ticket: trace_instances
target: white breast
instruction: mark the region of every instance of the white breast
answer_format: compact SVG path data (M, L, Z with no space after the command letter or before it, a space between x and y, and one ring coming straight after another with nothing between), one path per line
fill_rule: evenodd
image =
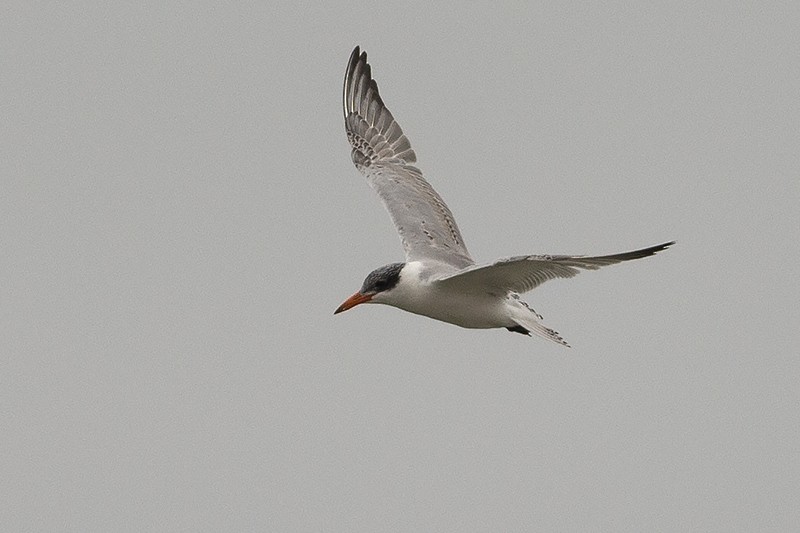
M478 288L474 291L465 292L443 289L434 281L425 280L425 266L419 262L408 262L401 272L399 282L392 290L378 296L374 301L399 308L409 312L468 328L494 328L511 326L515 323L510 318L508 297L492 295Z

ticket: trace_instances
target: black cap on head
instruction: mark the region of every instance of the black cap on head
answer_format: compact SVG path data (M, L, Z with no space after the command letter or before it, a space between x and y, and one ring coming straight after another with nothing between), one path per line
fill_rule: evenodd
M399 281L401 271L406 263L394 263L379 268L370 273L365 280L360 291L362 294L383 292L391 289L395 287Z

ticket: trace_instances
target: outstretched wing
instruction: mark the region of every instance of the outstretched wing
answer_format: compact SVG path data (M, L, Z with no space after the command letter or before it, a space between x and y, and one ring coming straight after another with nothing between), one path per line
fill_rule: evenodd
M452 275L438 279L437 283L462 290L474 290L478 288L491 291L524 293L533 289L550 279L575 277L581 270L596 270L604 266L650 256L665 249L674 244L673 240L667 243L634 251L612 255L591 257L558 255L537 255L512 257L498 260L490 265L472 266Z
M417 159L408 140L380 97L376 82L372 79L366 53L356 47L352 52L345 75L343 92L345 125L348 139L352 147L352 161L378 195L389 213L399 235L408 261L431 259L462 268L473 264L452 214L442 199L424 178L420 170L412 165Z

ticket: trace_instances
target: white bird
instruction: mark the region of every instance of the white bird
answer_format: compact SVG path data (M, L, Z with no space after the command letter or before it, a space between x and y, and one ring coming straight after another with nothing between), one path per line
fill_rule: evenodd
M466 328L505 328L510 331L529 335L533 333L569 347L558 333L542 324L542 318L518 294L530 291L550 279L574 277L581 269L594 270L607 265L650 256L669 247L674 241L634 251L606 256L528 255L500 259L490 264L476 265L468 251L451 211L415 166L416 156L408 140L380 97L366 54L356 47L351 54L345 74L343 94L345 125L353 162L379 196L390 215L402 242L406 259L405 263L393 263L376 269L367 276L360 290L347 299L333 314L340 313L362 303L380 303Z

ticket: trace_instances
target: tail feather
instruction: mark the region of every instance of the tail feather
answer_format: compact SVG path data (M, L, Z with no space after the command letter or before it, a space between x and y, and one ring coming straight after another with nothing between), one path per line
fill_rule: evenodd
M511 331L528 334L533 333L539 336L552 341L569 348L570 346L556 331L544 325L539 321L543 317L534 311L521 299L517 299L521 306L515 305L511 315L517 325L507 328Z

